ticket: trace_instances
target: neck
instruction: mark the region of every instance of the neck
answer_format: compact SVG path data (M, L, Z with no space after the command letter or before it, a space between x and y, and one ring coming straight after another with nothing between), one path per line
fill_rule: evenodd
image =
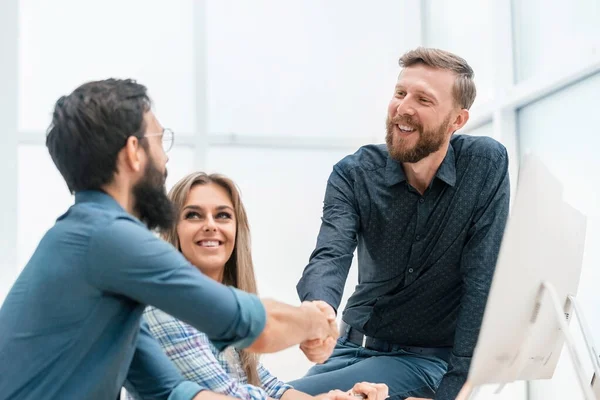
M120 206L125 210L132 215L137 216L134 210L135 200L133 195L129 189L115 182L112 183L101 188L103 191L115 199Z
M211 279L217 282L222 283L223 283L224 265L223 268L210 270L209 271L205 271L200 268L198 268L202 273Z
M422 195L426 191L445 157L448 149L448 144L442 146L438 151L433 153L419 161L415 163L402 163L403 169L408 183L418 191Z

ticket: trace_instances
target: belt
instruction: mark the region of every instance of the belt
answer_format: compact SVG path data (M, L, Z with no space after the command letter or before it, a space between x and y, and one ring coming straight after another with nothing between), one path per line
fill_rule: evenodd
M346 338L348 341L364 348L382 352L395 352L401 350L416 354L428 356L435 356L447 362L448 362L452 349L451 347L441 347L437 348L431 347L406 346L367 336L349 325L342 320L341 325L342 336Z

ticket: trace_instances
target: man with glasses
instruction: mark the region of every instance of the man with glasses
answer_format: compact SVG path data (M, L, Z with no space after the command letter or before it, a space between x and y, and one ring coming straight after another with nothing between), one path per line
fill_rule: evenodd
M161 136L163 150L166 154L170 151L173 146L174 142L174 133L171 129L167 128L163 128L162 132L158 133L148 133L144 135L144 137Z
M254 296L219 284L201 274L171 245L157 238L150 230L168 228L174 221L175 215L165 189L167 154L173 143L173 132L162 127L154 115L145 87L133 81L109 79L85 84L57 101L46 142L51 156L76 201L45 235L10 291L0 311L0 399L116 399L124 383L130 392L142 398L165 399L215 398L220 397L183 378L140 321L145 305L151 304L205 332L219 349L232 346L258 352L274 352L305 341L322 340L320 354L310 353L311 361L323 361L328 357L338 336L334 316L325 314L314 302L295 307L273 301L261 300Z

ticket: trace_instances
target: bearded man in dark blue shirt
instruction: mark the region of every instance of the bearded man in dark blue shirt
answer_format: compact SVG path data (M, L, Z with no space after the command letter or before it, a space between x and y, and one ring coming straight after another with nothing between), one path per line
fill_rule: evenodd
M386 145L367 145L335 164L327 184L321 227L316 247L297 287L301 300L321 300L337 311L354 252L358 247L359 282L343 313L341 335L332 356L325 364L313 367L306 377L291 383L297 390L317 394L329 388L350 388L357 381L383 382L389 386L389 396L395 399L417 398L454 399L465 382L479 331L509 209L508 157L505 147L491 138L454 135L469 120L469 110L476 96L473 70L464 59L448 52L436 49L419 48L408 52L400 58L401 71L388 109ZM301 347L310 351L309 342Z

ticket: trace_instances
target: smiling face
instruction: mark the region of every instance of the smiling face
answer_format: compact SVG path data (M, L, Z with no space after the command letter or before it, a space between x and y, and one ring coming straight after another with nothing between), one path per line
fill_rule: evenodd
M237 229L236 216L233 204L230 196L226 189L216 183L211 182L204 184L197 184L191 189L181 210L177 227L177 233L181 250L184 256L202 272L213 279L222 282L226 263L232 255L235 246Z
M394 95L389 104L386 125L386 141L391 157L400 162L415 163L440 149L449 142L451 134L458 128L456 121L459 110L453 98L453 86L457 76L451 71L434 68L420 64L403 69L396 85Z

